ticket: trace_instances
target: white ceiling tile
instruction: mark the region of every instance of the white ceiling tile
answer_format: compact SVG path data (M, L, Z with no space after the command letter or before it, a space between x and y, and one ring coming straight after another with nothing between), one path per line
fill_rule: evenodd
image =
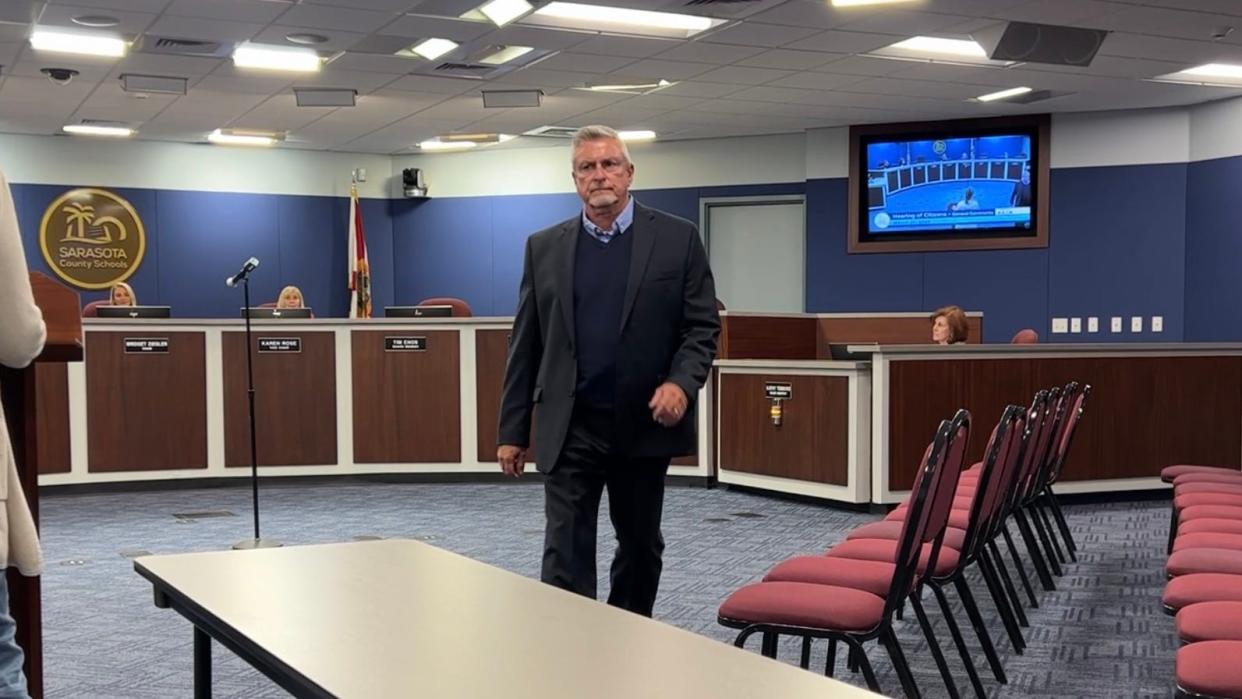
M849 21L841 24L839 28L849 31L867 32L902 35L934 34L946 27L972 18L952 15L889 8L885 11L870 12L863 15L852 11L844 10L838 11L841 16L850 15Z
M734 84L716 83L692 80L678 83L660 91L661 96L679 96L695 98L712 98L724 96L741 89L745 86Z
M829 29L840 26L859 16L856 12L841 12L830 7L822 0L792 0L773 8L755 15L750 18L759 22L786 25L795 27Z
M1092 26L1090 21L1100 17L1117 8L1115 4L1104 0L1029 0L1024 4L1004 11L1004 18L1010 20L1077 26Z
M34 0L8 0L0 4L0 22L9 22L17 24L27 24L35 21L44 7L43 2Z
M1105 55L1132 58L1153 58L1173 62L1183 62L1192 65L1208 62L1236 62L1242 59L1242 46L1224 44L1118 32L1108 36L1101 46L1100 54Z
M889 35L829 30L807 38L792 42L784 47L790 49L818 51L842 54L862 53L893 44L902 38Z
M161 13L168 5L170 0L79 0L71 3L53 2L48 4L72 4L99 9L153 13Z
M582 43L589 35L581 33L510 25L485 36L486 42L504 45L511 45L530 46L541 49L557 51L574 47Z
M784 87L817 90L832 90L868 79L862 76L806 71L773 81L769 85Z
M299 76L291 74L260 71L249 71L225 65L203 78L195 84L193 91L204 90L237 94L269 96L276 92L282 91L293 85Z
M696 41L680 44L658 55L659 60L690 61L707 63L730 64L762 52L762 48L709 43Z
M324 52L344 51L354 45L367 35L363 33L353 32L336 29L315 28L309 31L325 37L328 41L309 47L319 51L322 56ZM284 25L270 25L254 36L252 40L256 43L291 46L299 46L287 40L287 36L294 33L307 33L309 28Z
M305 4L318 5L328 5L346 8L355 8L394 12L406 12L419 5L419 0L303 0Z
M702 38L702 42L764 47L778 47L819 33L819 28L800 27L747 21L729 26Z
M390 23L394 18L393 13L366 10L355 8L343 8L303 4L292 7L279 18L279 24L297 27L316 29L339 29L349 31L366 33L373 32Z
M292 82L295 87L306 86L345 88L352 88L358 90L360 94L365 94L387 85L396 80L396 76L387 74L361 71L351 71L332 67L313 74L301 75Z
M348 110L353 108L324 108L298 107L293 94L280 94L270 98L231 122L230 127L293 132L337 109Z
M994 91L994 86L957 83L910 80L881 77L872 77L841 88L844 92L857 93L868 93L892 95L902 95L944 100L961 101ZM1043 84L1030 87L1042 88Z
M601 35L590 38L575 46L576 51L581 52L617 56L640 58L650 57L669 49L677 44L676 40L666 39L652 39Z
M649 76L656 79L683 80L695 77L711 70L713 66L709 64L670 61L655 59L648 59L636 62L624 68L624 73L633 76Z
M164 14L265 24L274 20L293 6L292 2L274 2L270 0L211 0L207 2L203 0L172 0Z
M702 74L700 78L707 81L715 82L745 84L761 84L793 75L791 71L744 67L740 66L727 66Z
M909 62L864 56L846 56L832 61L817 69L826 72L871 76L891 75L907 67Z
M382 34L408 37L416 39L435 37L448 39L461 43L477 39L493 31L496 27L490 23L446 18L429 17L420 15L402 15L382 28Z
M601 74L580 72L546 70L536 67L504 74L498 77L492 82L503 84L508 88L514 84L533 85L541 87L583 87L588 83L597 82Z
M737 62L742 66L790 70L807 70L820 67L835 59L831 54L809 51L798 51L782 49L774 49Z
M177 38L216 41L242 42L249 40L263 28L263 24L210 19L191 18L165 15L159 18L148 27L147 34Z
M328 64L332 67L348 70L383 73L393 75L406 75L419 66L422 61L396 56L347 52Z
M17 76L37 78L50 82L40 71L45 67L77 70L79 74L72 79L72 84L80 85L86 83L97 82L108 76L119 63L121 59L59 54L53 55L28 51L23 53L18 62L12 66L5 69L5 73Z
M447 95L459 94L479 87L478 81L463 79L444 78L416 75L406 75L389 84L387 89L417 92L439 93Z
M562 70L574 70L598 73L609 73L635 62L633 58L582 53L568 52L560 52L540 61L536 64L539 69Z
M73 31L93 31L74 24L71 19L76 16L101 14L97 8L83 7L79 5L48 5L39 18L39 26L61 28ZM142 33L155 20L157 15L153 13L131 12L111 10L106 14L119 20L119 25L103 30L93 30L112 34L132 37Z
M177 56L168 56L135 52L128 55L116 64L116 72L182 77L199 76L205 75L228 62L230 59L223 59Z
M118 83L100 85L80 106L74 115L75 120L86 119L98 119L127 122L139 124L152 118L162 111L179 97L175 95L148 95L140 98L123 91Z

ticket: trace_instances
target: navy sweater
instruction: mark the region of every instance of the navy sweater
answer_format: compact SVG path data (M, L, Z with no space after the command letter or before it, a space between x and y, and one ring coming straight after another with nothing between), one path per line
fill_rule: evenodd
M609 243L603 243L588 234L580 224L574 266L574 314L578 367L576 393L577 403L604 409L613 407L616 394L616 367L619 349L620 327L631 257L633 234L629 229L614 237Z

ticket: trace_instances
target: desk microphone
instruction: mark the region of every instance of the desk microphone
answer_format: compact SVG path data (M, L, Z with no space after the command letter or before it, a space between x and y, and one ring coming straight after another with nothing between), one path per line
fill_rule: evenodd
M247 277L247 275L259 265L259 260L254 257L250 257L244 264L240 271L236 274L226 279L226 285L233 288L239 282Z

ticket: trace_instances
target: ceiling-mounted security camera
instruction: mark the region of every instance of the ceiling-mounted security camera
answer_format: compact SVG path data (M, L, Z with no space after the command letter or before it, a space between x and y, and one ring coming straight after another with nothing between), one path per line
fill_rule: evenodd
M58 85L67 85L79 74L78 70L65 68L42 68L41 72L48 77L49 80Z

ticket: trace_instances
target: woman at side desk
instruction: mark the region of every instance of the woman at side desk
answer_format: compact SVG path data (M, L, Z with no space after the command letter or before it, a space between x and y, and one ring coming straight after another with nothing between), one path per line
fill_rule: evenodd
M124 282L118 282L111 287L110 294L109 305L116 306L133 306L137 305L136 295L131 286Z
M964 343L968 340L969 328L965 312L955 304L938 309L930 315L931 326L931 339L934 344L945 345Z
M277 308L282 309L292 308L299 309L305 307L303 294L298 287L290 285L283 288L280 293L276 305Z

